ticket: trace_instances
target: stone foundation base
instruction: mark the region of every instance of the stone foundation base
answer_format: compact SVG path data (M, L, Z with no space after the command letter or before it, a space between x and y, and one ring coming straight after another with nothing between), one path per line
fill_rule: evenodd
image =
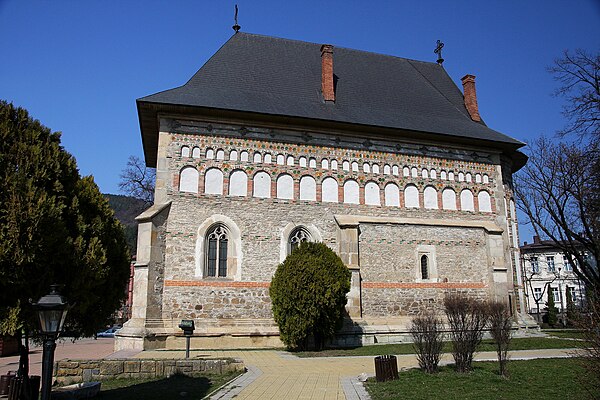
M343 327L333 340L326 344L330 347L351 347L389 343L412 343L412 337L409 330L412 317L397 317L395 318L366 318L351 320L346 320ZM278 331L271 326L256 327L252 330L229 326L212 327L210 332L197 332L191 337L190 344L191 349L245 349L268 348L282 348L286 346L280 340ZM123 335L120 330L116 335L115 350L133 349L140 350L162 349L179 350L185 350L186 340L179 329L163 329L157 330L147 329L143 335ZM534 324L523 326L524 318L519 317L514 325L514 329L540 329Z
M241 334L239 335L221 335L199 336L193 336L190 341L190 347L193 349L242 349L265 348L281 348L285 346L281 341L278 334L270 335L248 335ZM168 336L165 341L165 349L185 349L185 337L179 336Z

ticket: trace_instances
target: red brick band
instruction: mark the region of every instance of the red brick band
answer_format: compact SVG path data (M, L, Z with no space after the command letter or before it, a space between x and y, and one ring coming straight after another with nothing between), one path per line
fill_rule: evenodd
M396 288L405 289L424 288L451 289L480 289L488 287L485 283L479 282L464 283L462 282L441 282L419 283L389 282L363 282L361 287L370 289L373 288L377 289L388 288Z
M231 287L254 288L267 288L270 286L270 282L262 282L240 281L226 281L204 280L165 280L164 285L172 287Z
M448 289L480 289L488 287L485 283L479 282L431 282L425 283L387 282L363 282L361 287L371 289L395 288L404 289L425 288ZM172 287L219 287L254 288L269 288L270 282L234 281L195 280L165 280L165 286Z

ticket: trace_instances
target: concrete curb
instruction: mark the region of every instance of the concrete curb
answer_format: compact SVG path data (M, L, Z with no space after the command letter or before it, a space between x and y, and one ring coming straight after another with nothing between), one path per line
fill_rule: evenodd
M229 400L234 398L243 390L264 373L258 368L249 364L247 367L247 372L239 376L227 383L220 389L215 392L217 393L210 394L203 399L218 400Z
M341 384L346 400L371 400L370 396L366 390L362 382L356 377L345 377L341 379Z

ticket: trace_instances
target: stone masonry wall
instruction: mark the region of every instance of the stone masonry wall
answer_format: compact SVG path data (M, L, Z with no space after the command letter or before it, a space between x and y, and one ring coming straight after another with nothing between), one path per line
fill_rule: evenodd
M76 383L112 379L132 378L133 379L163 377L168 377L176 373L191 376L204 372L222 374L236 371L241 373L246 369L241 361L228 359L201 360L161 359L122 359L100 360L67 360L56 361L54 368L54 375L58 383L67 385Z
M360 243L360 253L361 275L364 281L387 282L414 282L420 274L420 262L417 249L432 246L435 252L429 261L437 263L437 277L440 282L446 280L452 282L487 282L489 275L489 270L486 249L485 230L474 228L439 227L395 225L379 225L365 224L361 226Z
M426 288L412 287L408 284L406 287L398 288L363 288L362 294L363 298L363 315L366 317L397 317L412 316L420 314L426 311L434 312L440 314L443 312L443 301L444 297L447 293L456 292L462 293L466 296L481 299L487 299L488 294L487 290L479 288L467 289L458 289L446 288L442 285L436 288Z
M272 318L271 301L267 288L227 287L210 286L206 287L187 287L167 287L165 293L166 301L163 308L170 311L169 316L175 320L188 319L208 319L212 318L227 319L238 319L242 318L257 319L267 319ZM204 327L201 323L197 328L202 331Z
M411 149L399 148L396 153L364 149L336 147L333 138L330 145L290 144L271 131L262 139L226 136L239 133L235 127L223 127L221 136L219 129L211 127L210 132L181 133L171 134L166 150L169 176L165 184L166 198L172 202L165 237L164 287L162 297L162 318L173 321L185 318L204 319L272 319L268 285L280 260L281 250L287 240L282 234L288 225L302 225L317 231L324 243L336 251L339 227L333 215L352 215L457 221L497 222L497 203L504 195L494 183L500 178L494 154L421 147ZM485 231L479 228L360 224L359 249L363 314L367 316L410 315L439 303L445 290L464 290L477 296L484 296L490 283ZM198 232L200 225L215 215L224 215L236 225L241 237L240 272L235 278L201 278L198 273ZM434 246L438 277L430 282L417 282L417 251L419 246ZM248 177L247 196L228 196L228 180L233 170L243 170ZM204 194L204 174L210 167L223 171L223 194ZM252 177L259 171L266 171L271 178L271 198L252 197ZM198 193L179 192L179 172L189 166L198 170ZM339 184L339 203L321 202L321 183L325 177L334 177ZM282 172L293 177L293 199L276 199L276 179ZM315 201L299 200L299 180L308 174L317 181ZM356 180L360 187L359 204L343 204L343 184L347 179ZM418 187L420 208L405 207L402 191L407 184ZM380 187L381 205L365 205L365 184L373 181ZM385 206L384 187L392 182L400 188L400 206ZM442 209L442 191L451 187L456 193L457 210ZM424 190L431 186L437 191L438 208L424 209ZM466 188L474 194L474 211L461 210L460 194ZM491 212L479 212L477 194L486 191L491 197ZM189 148L189 156L182 157L183 146ZM276 163L279 154L285 158L284 165ZM241 160L241 152L248 152L248 160ZM331 169L332 160L339 162L336 170ZM348 161L350 170L343 170L343 161ZM322 159L328 159L328 168L323 167ZM288 157L293 157L292 165L288 165ZM234 151L237 158L229 160Z

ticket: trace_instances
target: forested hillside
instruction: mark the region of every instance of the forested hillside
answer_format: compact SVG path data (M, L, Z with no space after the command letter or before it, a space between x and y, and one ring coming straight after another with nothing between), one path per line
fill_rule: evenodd
M131 250L131 254L135 255L137 238L137 224L135 219L146 207L143 201L133 197L129 196L109 194L104 194L115 213L115 217L124 225L127 242Z

